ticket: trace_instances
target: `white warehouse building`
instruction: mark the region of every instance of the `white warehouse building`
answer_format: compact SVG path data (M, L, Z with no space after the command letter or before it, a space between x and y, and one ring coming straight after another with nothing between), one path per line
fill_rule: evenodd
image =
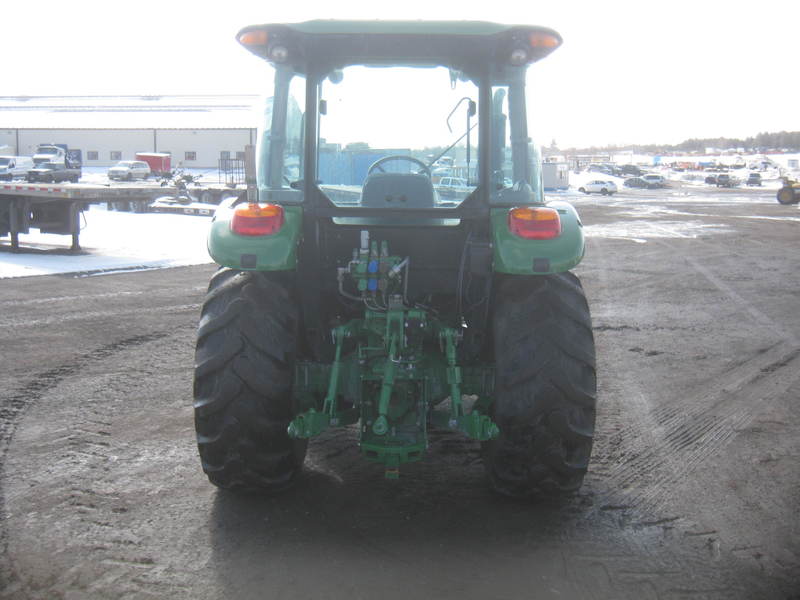
M171 153L173 167L200 168L217 168L219 158L243 158L245 147L256 143L257 130L263 114L263 100L257 95L231 96L114 96L92 97L0 97L0 148L6 147L3 153L26 156L32 155L39 144L48 143L67 144L69 148L81 150L85 167L108 167L121 160L132 160L137 152Z

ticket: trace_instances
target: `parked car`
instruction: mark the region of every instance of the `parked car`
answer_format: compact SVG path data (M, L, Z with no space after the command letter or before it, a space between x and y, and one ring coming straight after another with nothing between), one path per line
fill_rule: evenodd
M716 187L733 187L737 185L738 181L726 173L722 173L716 176Z
M594 180L586 183L579 187L578 191L586 194L595 193L599 193L603 195L612 195L618 191L615 183L611 181Z
M642 176L644 180L651 184L651 187L665 187L667 183L664 177L660 175L654 174L646 174Z
M33 168L34 165L31 157L17 156L0 156L0 180L10 181L16 178L21 179L25 179L29 170Z
M659 186L641 177L632 177L627 179L622 183L626 187L651 189L649 188L659 187Z
M41 162L35 168L31 169L27 172L26 179L29 182L43 182L48 183L69 181L75 183L80 179L81 173L80 167L67 167L64 163L46 162Z
M750 173L746 181L746 185L758 186L762 186L762 176L758 173Z
M717 176L715 175L709 175L705 177L704 182L711 185L716 185L717 181Z
M436 187L436 189L440 196L449 198L454 197L463 198L474 190L474 186L468 186L466 179L455 177L442 177Z
M626 164L628 165L624 165L620 168L622 175L631 175L635 177L642 176L643 172L638 166L630 164Z
M614 165L594 164L595 165L590 165L585 169L591 173L602 173L605 175L622 175L622 169Z
M121 161L107 171L109 180L126 180L128 181L139 178L145 180L150 176L151 172L150 166L145 161Z

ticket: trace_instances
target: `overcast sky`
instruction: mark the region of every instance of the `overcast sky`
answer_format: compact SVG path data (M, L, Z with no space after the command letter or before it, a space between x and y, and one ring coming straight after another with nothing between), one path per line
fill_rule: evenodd
M70 95L202 93L262 93L263 64L235 43L235 33L245 25L270 22L294 22L317 18L460 19L550 26L564 35L564 45L534 68L539 110L535 135L543 145L555 139L560 147L636 143L676 143L691 137L746 137L762 131L800 130L800 102L797 78L800 73L800 2L686 1L564 1L491 0L487 2L441 0L363 1L343 0L278 2L231 0L215 2L173 0L93 1L4 1L2 43L4 56L0 95Z

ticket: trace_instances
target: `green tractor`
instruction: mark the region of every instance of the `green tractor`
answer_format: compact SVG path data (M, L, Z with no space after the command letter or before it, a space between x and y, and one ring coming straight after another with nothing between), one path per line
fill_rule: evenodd
M199 323L194 384L195 423L202 467L213 484L231 490L277 492L293 485L301 471L309 439L333 428L350 428L365 459L383 464L386 478L397 478L402 464L423 459L433 430L452 430L480 442L489 482L497 492L520 498L577 491L587 470L593 438L596 398L595 355L589 308L578 277L569 272L585 255L581 220L570 203L544 200L539 155L527 132L526 69L561 45L560 35L547 28L474 22L371 21L313 21L248 27L239 32L239 43L268 62L272 80L254 155L255 175L247 195L220 204L209 233L209 253L221 267L211 280Z

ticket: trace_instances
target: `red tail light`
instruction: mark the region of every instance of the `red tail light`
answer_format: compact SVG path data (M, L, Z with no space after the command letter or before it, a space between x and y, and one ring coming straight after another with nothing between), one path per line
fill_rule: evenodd
M253 203L236 207L231 223L231 230L238 235L253 236L263 236L278 233L284 222L284 212L281 206L273 204L260 205Z
M518 207L510 210L508 216L508 227L513 234L526 239L535 239L540 240L557 238L561 232L561 226L559 214L556 209L541 207Z

